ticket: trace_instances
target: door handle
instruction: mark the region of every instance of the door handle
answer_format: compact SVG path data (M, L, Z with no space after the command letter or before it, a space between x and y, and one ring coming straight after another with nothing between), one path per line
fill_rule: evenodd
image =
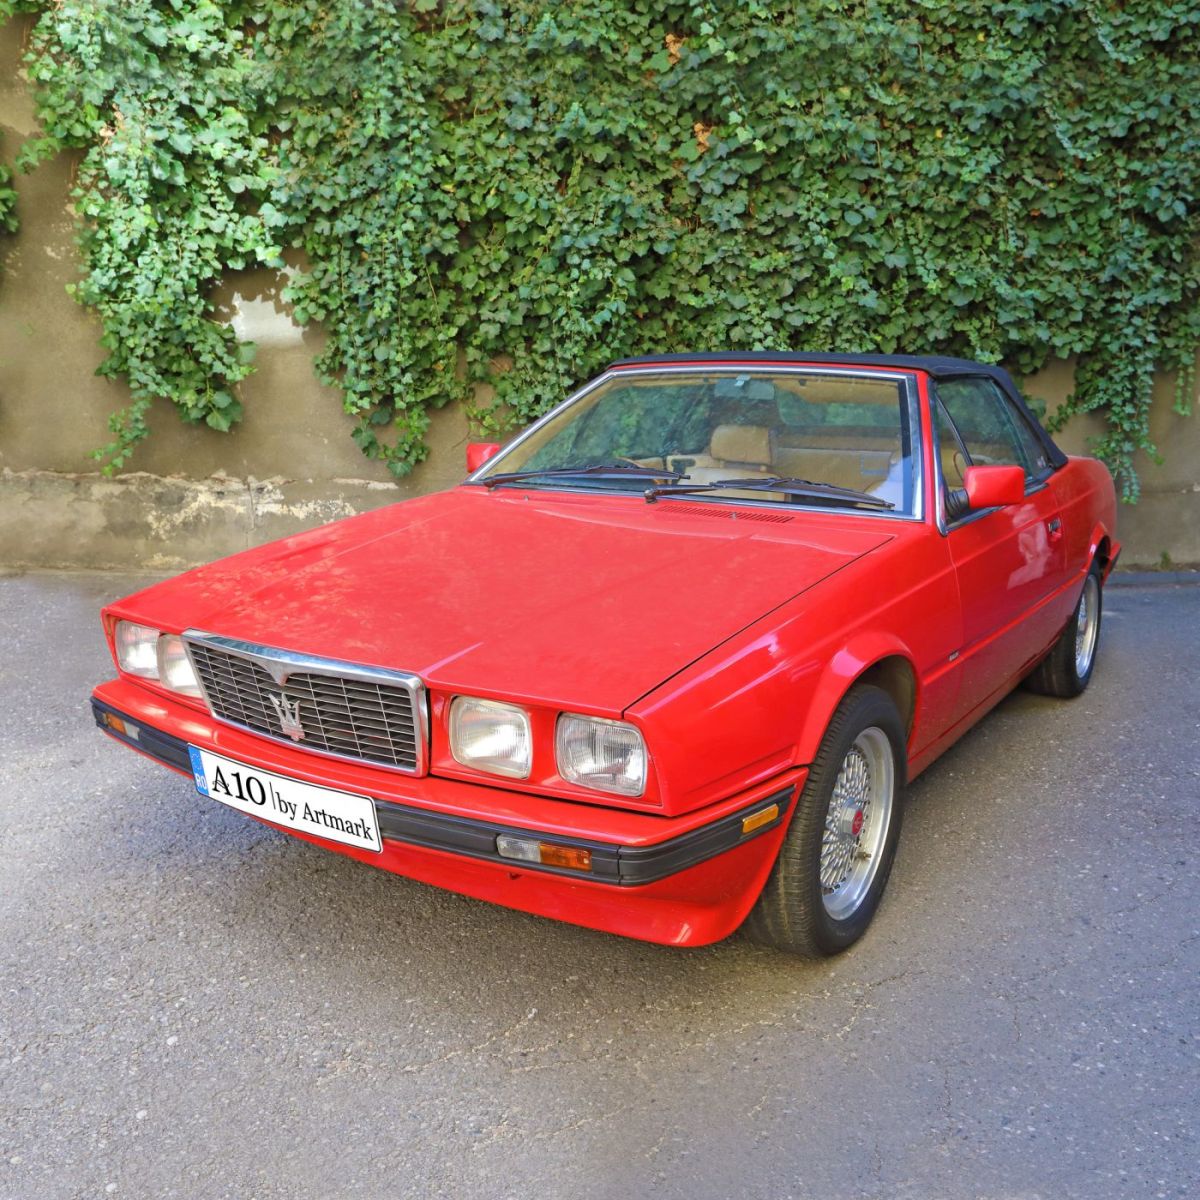
M1057 540L1061 537L1062 531L1062 523L1060 517L1054 517L1048 521L1047 526L1048 533L1051 540Z

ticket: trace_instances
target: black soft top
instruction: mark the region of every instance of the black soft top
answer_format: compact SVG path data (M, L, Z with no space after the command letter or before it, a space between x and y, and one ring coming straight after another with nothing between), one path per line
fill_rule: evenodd
M1003 367L948 356L885 354L853 354L826 352L731 351L723 353L703 353L658 355L616 360L609 367L728 363L799 364L886 367L910 371L923 371L937 380L977 376L985 377L996 383L1026 417L1041 438L1050 461L1056 469L1065 464L1068 458L1057 446L1029 408L1009 373Z

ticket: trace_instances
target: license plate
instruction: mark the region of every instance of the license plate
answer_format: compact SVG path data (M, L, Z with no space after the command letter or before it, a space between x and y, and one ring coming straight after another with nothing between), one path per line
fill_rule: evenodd
M202 794L236 809L284 827L363 849L380 852L382 848L374 803L370 798L325 788L274 774L193 746L188 746L196 788Z

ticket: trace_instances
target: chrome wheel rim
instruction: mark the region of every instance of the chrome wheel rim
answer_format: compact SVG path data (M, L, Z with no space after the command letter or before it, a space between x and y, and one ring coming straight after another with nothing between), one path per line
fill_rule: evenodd
M894 758L889 738L879 727L870 727L859 733L843 760L835 782L826 817L820 860L820 880L825 911L831 918L842 921L852 916L865 901L880 867L892 818L895 782Z
M1099 586L1095 576L1089 574L1085 582L1076 614L1075 667L1077 678L1084 679L1091 669L1098 637L1100 618L1100 607Z

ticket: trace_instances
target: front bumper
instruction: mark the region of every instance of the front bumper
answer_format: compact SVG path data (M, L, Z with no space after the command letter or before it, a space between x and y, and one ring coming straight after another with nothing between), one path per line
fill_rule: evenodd
M113 738L191 778L189 743L304 782L370 796L374 801L384 846L379 854L287 829L288 833L402 875L518 909L645 940L680 945L701 945L727 936L742 922L758 895L773 864L806 772L797 768L699 812L669 817L554 799L430 776L411 777L361 764L324 759L222 724L204 713L121 679L98 686L91 700L97 725ZM590 851L592 871L585 873L504 858L497 853L496 838L505 833L536 837ZM743 818L776 803L779 816L745 833ZM119 731L122 723L136 727L136 733Z

